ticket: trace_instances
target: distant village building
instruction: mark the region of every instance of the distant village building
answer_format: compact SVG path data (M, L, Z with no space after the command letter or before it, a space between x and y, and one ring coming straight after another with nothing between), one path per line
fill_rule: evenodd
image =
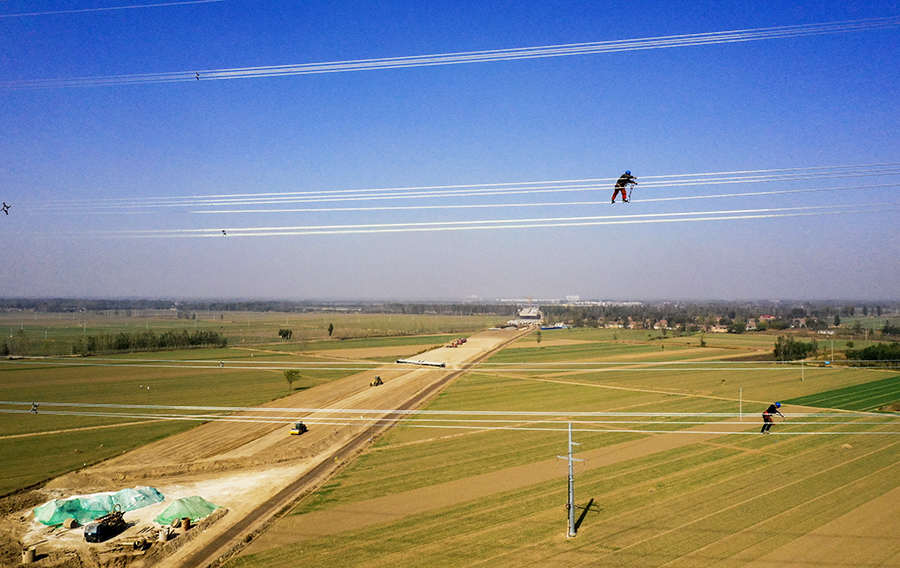
M543 314L538 307L529 305L518 312L518 319L510 320L507 321L507 325L520 327L536 325L540 325L543 318Z
M529 306L520 310L518 315L520 319L527 320L538 320L542 319L542 314L537 306Z

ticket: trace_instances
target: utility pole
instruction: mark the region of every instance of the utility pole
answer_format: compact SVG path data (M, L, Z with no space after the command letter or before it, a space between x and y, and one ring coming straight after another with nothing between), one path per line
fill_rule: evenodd
M568 528L567 537L570 538L577 536L575 521L574 483L574 471L573 462L578 461L583 462L584 460L573 458L573 446L581 444L572 442L572 426L570 422L568 425L568 456L557 456L560 458L568 460L568 501L567 505L568 515Z

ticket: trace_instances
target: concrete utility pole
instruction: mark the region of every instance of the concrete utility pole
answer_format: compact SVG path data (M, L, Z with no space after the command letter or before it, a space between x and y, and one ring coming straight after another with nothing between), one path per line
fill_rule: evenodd
M573 445L581 445L572 441L572 426L570 422L568 425L568 456L557 456L560 458L568 460L568 501L567 505L568 515L568 528L567 537L571 538L577 536L575 521L574 483L574 473L573 462L578 461L583 462L584 460L573 458Z

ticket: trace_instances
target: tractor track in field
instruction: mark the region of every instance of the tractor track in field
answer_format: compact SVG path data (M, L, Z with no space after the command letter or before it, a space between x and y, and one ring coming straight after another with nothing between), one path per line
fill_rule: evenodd
M49 435L64 434L76 432L103 429L118 428L128 426L144 425L149 424L158 423L158 420L147 420L143 421L127 422L106 425L102 425L54 430L0 436L0 440L24 438Z

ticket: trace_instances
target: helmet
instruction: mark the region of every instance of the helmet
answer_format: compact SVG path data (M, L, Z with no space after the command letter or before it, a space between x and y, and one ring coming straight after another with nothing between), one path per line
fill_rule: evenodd
M780 408L781 407L781 403L780 402L776 402L775 404L776 408Z
M629 175L632 173L630 172L632 171L628 170L624 173Z

